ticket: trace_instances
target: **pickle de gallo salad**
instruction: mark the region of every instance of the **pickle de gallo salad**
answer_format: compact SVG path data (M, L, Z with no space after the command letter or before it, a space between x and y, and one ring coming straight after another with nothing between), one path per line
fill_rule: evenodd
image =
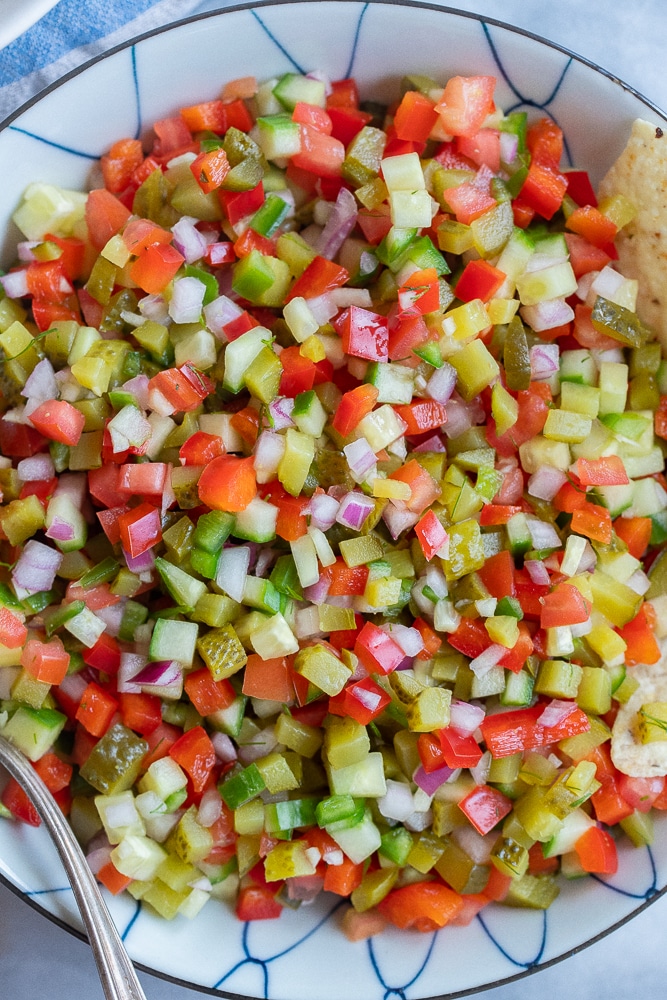
M122 138L102 157L87 193L33 182L13 218L23 235L15 265L1 277L0 559L0 726L30 759L68 817L99 880L114 894L125 890L166 918L195 916L212 896L230 903L241 920L275 918L328 892L350 900L341 927L353 941L392 925L424 931L469 922L489 902L546 909L565 878L616 872L618 839L650 844L654 810L667 809L665 781L667 741L667 685L660 683L661 639L667 632L667 575L660 555L667 536L667 371L659 342L635 312L638 283L616 270L615 234L633 220L634 206L619 193L598 201L585 171L561 169L563 137L554 122L496 108L493 77L405 78L389 108L360 101L355 83L314 74L234 80L216 97L156 122L148 143ZM40 818L11 778L0 795L4 817L37 824Z

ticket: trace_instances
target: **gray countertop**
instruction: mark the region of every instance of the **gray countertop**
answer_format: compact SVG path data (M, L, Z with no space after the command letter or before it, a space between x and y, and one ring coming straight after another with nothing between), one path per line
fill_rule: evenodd
M662 0L635 0L629 5L616 0L561 0L460 0L456 7L509 22L554 41L608 69L661 107L667 108L667 78L662 61L661 42L667 38L667 11ZM558 997L580 1000L597 994L609 1000L626 1000L640 988L645 1000L654 1000L665 995L665 942L667 938L667 896L620 929L565 961L521 980L484 993L486 1000L531 1000L536 994L547 1000ZM0 883L0 996L9 1000L70 1000L74 995L93 999L102 995L88 946L44 918ZM141 976L148 1000L194 1000L202 994L146 975ZM214 9L224 3L201 3L201 10Z

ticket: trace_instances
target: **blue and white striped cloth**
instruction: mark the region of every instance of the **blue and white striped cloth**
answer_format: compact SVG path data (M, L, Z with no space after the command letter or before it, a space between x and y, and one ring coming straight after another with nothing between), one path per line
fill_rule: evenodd
M17 110L23 103L68 72L101 52L111 48L134 36L185 17L197 10L212 6L197 0L60 0L53 8L24 33L0 50L0 122Z

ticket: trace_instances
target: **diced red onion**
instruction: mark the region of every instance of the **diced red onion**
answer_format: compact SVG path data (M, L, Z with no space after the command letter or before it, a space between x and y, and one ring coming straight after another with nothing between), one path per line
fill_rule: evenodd
M454 367L446 361L441 367L435 370L429 379L426 386L426 390L429 396L436 401L443 404L448 403L455 389L457 378L457 373Z
M425 578L427 584L435 594L438 599L442 599L448 596L448 587L446 578L444 573L436 564L432 563L425 568Z
M59 393L58 386L53 366L48 358L44 358L37 363L27 379L21 391L21 395L30 399L45 401L56 399Z
M104 866L110 861L112 848L108 843L106 846L99 847L92 850L86 855L86 861L93 874L97 875Z
M216 754L217 759L224 763L228 763L237 759L237 753L235 745L229 736L221 732L213 732L210 737Z
M124 613L124 601L119 602L102 608L96 609L95 614L99 618L105 623L105 631L113 637L117 637L119 633Z
M148 659L142 654L123 651L121 654L120 667L117 676L117 688L120 693L141 693L141 688L135 679L145 667Z
M87 496L87 473L69 472L63 473L59 476L58 484L54 492L54 496L60 496L67 495L75 506L81 509Z
M183 668L177 661L173 660L150 662L135 676L134 680L140 687L142 691L150 693L158 693L163 697L180 697L183 684Z
M356 482L363 482L367 475L376 465L377 461L376 456L368 442L363 436L343 447L343 451L346 457L350 471Z
M236 319L243 314L243 309L229 298L227 295L221 295L203 307L203 312L207 327L214 335L220 338L224 337L226 325Z
M310 524L320 530L325 531L332 527L336 520L336 516L340 506L340 502L336 498L325 493L316 493L311 497L309 505L310 515Z
M488 673L494 666L497 666L500 661L507 652L507 649L502 645L494 643L476 657L470 661L470 668L476 676L481 677Z
M315 873L310 875L293 876L286 880L288 900L309 904L315 900L323 889L324 876ZM321 854L317 848L307 848L305 854L315 866Z
M431 826L433 821L433 814L430 808L425 811L415 810L404 822L404 826L409 830L413 832L421 832ZM416 794L427 796L430 799L427 794L418 788Z
M388 623L380 627L387 632L408 657L414 657L424 649L424 641L418 629L406 626L399 623Z
M324 84L325 92L325 96L329 96L333 90L330 77L321 70L313 70L306 73L307 78L321 82Z
M410 787L407 783L397 781L393 779L386 779L386 793L377 799L378 810L385 818L402 822L410 816L414 810L414 800Z
M27 458L25 458L18 462L17 471L19 478L24 482L47 481L54 477L55 473L54 464L50 454L46 451Z
M560 470L552 466L547 465L543 465L530 477L527 486L527 490L528 494L534 497L548 501L551 501L567 480L567 475Z
M492 759L492 755L489 751L485 751L477 764L470 768L470 772L476 784L485 784L488 778Z
M29 594L51 590L57 572L63 560L63 554L47 545L34 539L30 539L26 543L12 571L12 580L20 587Z
M542 332L571 322L574 318L574 311L564 298L556 298L531 305L521 306L520 312L523 319L535 332Z
M70 541L74 538L75 534L74 526L59 515L55 514L50 525L45 531L45 535L55 541Z
M360 530L366 518L374 508L374 503L372 499L357 491L352 491L342 500L335 520L342 525L356 530Z
M138 307L140 312L147 320L151 320L169 326L172 322L168 312L168 306L163 296L159 294L149 294L142 297L139 302Z
M576 570L576 574L582 573L594 569L597 563L597 554L588 540L587 540L580 560Z
M216 577L216 583L222 589L234 600L241 603L243 598L243 593L250 563L251 551L249 546L242 545L223 549L219 559Z
M339 192L334 206L325 225L319 237L316 249L320 255L328 259L333 259L356 223L357 215L357 203L353 194L347 188L342 187Z
M138 574L150 571L154 568L155 562L155 556L152 548L150 548L136 557L132 557L128 552L123 549L123 553L128 569L133 573Z
M260 578L265 578L279 554L278 550L270 548L262 548L258 554L257 561L255 568L255 575Z
M470 735L474 733L485 717L485 710L481 706L468 702L462 701L458 699L452 699L450 707L450 726L458 732L464 735Z
M532 346L530 350L531 372L532 378L538 381L548 379L557 372L559 371L559 356L560 352L557 344L540 344Z
M326 602L330 585L330 581L326 574L321 574L318 581L310 586L303 588L303 595L304 599L310 602L314 605L320 605Z
M416 446L412 448L412 452L433 452L442 453L446 452L446 447L440 435L436 433Z
M623 276L610 265L606 265L602 270L597 273L594 277L589 290L596 296L600 295L605 298L613 300L615 295L626 280Z
M473 426L484 422L485 414L480 402L477 397L469 403L464 402L458 394L454 394L446 405L447 421L443 428L445 435L449 438L456 438Z
M286 441L285 436L272 430L263 430L256 443L253 460L257 481L261 483L267 483L276 478L279 466L285 453Z
M122 386L123 390L132 394L136 400L140 409L149 409L149 401L148 388L149 380L147 374L141 373L125 382Z
M365 288L354 288L346 286L340 288L331 290L330 294L333 301L341 310L353 305L363 308L371 309L373 305L369 290Z
M536 721L538 725L549 727L556 726L565 720L577 707L575 702L558 699L552 699L546 706Z
M202 795L197 813L197 822L205 828L211 827L222 814L222 800L217 788L210 788Z
M22 268L18 270L12 271L7 274L0 276L0 281L8 298L17 299L27 296L29 292L28 288L27 275L26 269Z
M174 236L174 245L183 255L187 263L191 264L200 259L204 256L208 243L204 235L196 227L196 219L188 216L184 216L176 222L172 229Z
M419 515L412 512L406 509L402 510L397 507L393 504L389 502L384 509L382 514L382 518L393 539L396 540L402 532L412 527L419 519Z
M500 146L500 156L501 162L509 166L515 163L518 151L518 135L510 132L500 132L499 140Z
M538 560L524 560L524 567L528 573L533 583L539 585L550 585L551 579L547 568L544 563Z
M269 404L269 411L273 424L273 429L279 431L295 425L291 415L294 408L294 399L289 397L279 396Z
M307 607L297 609L295 616L294 632L298 639L304 639L323 635L320 626L318 609L315 602ZM311 586L316 587L317 583Z
M577 284L576 296L583 302L587 302L590 294L591 300L590 305L592 306L596 297L595 293L591 293L591 286L599 271L591 271L579 277Z
M270 725L253 734L251 742L244 744L239 744L238 749L238 758L245 763L249 763L265 756L273 750L277 745L277 738L273 726Z
M20 261L27 263L29 263L37 260L33 250L40 245L39 241L22 241L17 244L17 256Z
M555 527L549 522L530 517L526 520L534 549L539 550L561 548L562 542Z
M423 790L428 795L433 795L443 784L447 782L453 773L453 769L446 766L442 767L427 773L421 764L415 772L413 776L413 780L417 786Z
M338 311L338 307L329 292L313 298L306 300L308 306L314 317L316 322L321 326L325 325L329 320L335 316Z
M173 281L172 294L169 306L169 313L175 323L184 324L198 322L202 313L203 301L206 289L204 284L197 277L187 276Z
M60 682L59 687L60 691L69 699L78 704L81 700L89 682L84 673L69 674Z
M451 836L454 841L469 857L475 864L488 864L493 847L498 838L497 831L483 836L469 824L461 824L452 831Z

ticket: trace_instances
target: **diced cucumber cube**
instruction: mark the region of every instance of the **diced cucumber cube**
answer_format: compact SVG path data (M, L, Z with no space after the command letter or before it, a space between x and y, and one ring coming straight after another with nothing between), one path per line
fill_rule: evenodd
M40 759L53 745L63 729L66 722L66 716L55 710L47 708L34 709L27 706L20 706L9 720L2 731L3 735L19 748L29 760L34 762Z

